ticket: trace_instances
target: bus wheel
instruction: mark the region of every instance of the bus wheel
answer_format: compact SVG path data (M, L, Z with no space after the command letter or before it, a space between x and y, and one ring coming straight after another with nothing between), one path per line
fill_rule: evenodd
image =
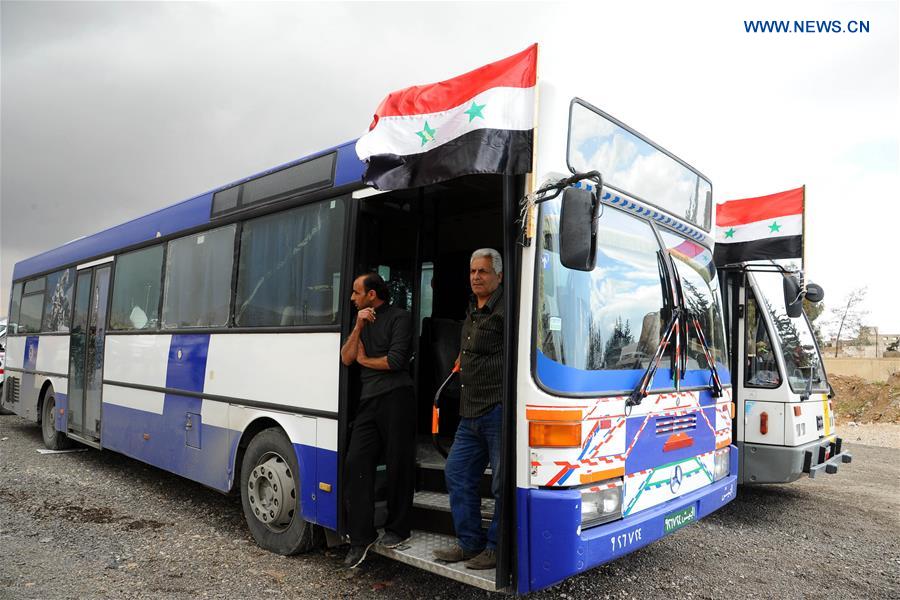
M56 430L55 425L55 396L51 387L47 392L44 399L42 408L41 423L42 435L45 446L49 449L54 450L60 450L65 449L71 446L71 440L63 433Z
M290 555L311 550L316 544L315 526L301 517L299 500L300 490L298 462L293 446L279 428L270 428L259 433L251 441L244 455L241 468L241 493L244 516L252 535L259 546L267 550L283 555Z

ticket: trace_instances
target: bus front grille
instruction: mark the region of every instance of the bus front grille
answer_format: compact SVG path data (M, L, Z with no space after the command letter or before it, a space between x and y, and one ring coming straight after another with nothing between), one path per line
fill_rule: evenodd
M697 416L695 412L687 415L658 417L656 421L656 435L669 435L680 432L689 431L696 428Z

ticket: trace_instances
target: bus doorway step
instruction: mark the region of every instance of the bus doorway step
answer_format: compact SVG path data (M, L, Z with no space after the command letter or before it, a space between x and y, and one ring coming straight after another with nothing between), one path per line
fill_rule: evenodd
M424 570L442 576L490 591L496 591L495 572L490 570L478 571L467 569L463 562L450 564L438 562L433 557L432 552L437 548L450 547L457 542L454 536L417 530L413 530L410 542L395 549L388 549L376 544L372 549L379 554Z

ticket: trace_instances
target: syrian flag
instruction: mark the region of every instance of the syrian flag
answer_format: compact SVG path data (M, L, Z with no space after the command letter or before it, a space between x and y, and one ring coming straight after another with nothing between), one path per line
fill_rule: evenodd
M506 174L523 174L531 171L534 121L537 43L520 53L484 66L458 77L437 83L412 87L390 93L380 104L368 132L357 141L356 150L359 158L367 163L363 179L366 184L382 190L394 190L426 185L469 174L483 173Z
M802 258L805 187L760 197L728 201L717 205L716 216L715 264L719 267L729 264L747 261L773 259Z

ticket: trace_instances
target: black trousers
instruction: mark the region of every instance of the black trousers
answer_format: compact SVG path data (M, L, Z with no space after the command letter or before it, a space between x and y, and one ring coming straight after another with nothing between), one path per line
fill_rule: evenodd
M374 488L376 470L380 456L384 451L387 475L387 501L388 517L384 528L405 538L409 536L415 480L416 408L413 387L403 387L361 401L359 410L353 424L345 465L347 522L351 545L366 545L378 538L374 523Z

